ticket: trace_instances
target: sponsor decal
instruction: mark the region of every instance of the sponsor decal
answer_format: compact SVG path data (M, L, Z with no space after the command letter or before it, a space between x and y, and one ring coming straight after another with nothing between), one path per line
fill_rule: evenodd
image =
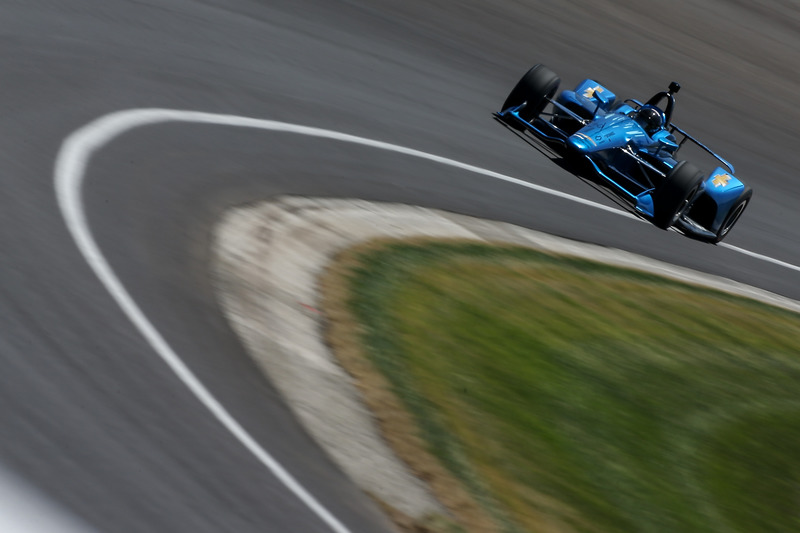
M715 187L726 187L729 181L733 178L728 174L718 174L712 181Z
M597 86L588 88L584 91L583 96L585 98L590 99L597 93L603 92L604 90L601 86Z

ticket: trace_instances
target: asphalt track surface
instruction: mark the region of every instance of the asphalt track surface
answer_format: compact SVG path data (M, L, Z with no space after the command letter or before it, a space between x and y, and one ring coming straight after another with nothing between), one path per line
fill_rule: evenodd
M389 531L387 521L321 452L299 426L270 384L255 370L220 313L208 277L209 234L216 218L229 206L285 194L359 198L415 204L506 221L571 238L621 248L751 284L793 298L800 298L800 271L741 251L800 266L797 205L800 201L797 95L800 91L800 10L785 2L563 2L448 0L437 1L209 0L1 0L0 117L0 223L3 268L0 277L0 463L101 532L332 531L332 527L283 484L204 407L134 327L80 254L60 213L53 186L55 158L65 137L98 117L123 109L158 108L202 111L314 126L407 147L472 165L611 206L615 204L490 118L518 78L535 62L546 62L568 86L592 75L623 96L645 98L675 80L683 84L674 120L733 162L739 175L756 190L754 200L723 246L705 245L615 214L424 159L340 141L251 128L172 122L135 128L113 140L90 160L82 193L88 223L102 253L142 312L219 403L349 532Z

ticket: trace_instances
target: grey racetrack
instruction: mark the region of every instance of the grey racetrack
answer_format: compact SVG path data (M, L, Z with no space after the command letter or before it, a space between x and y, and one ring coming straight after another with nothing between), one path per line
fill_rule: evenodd
M0 242L2 246L0 281L0 463L100 532L323 532L331 529L282 485L192 396L130 323L81 257L62 219L53 190L53 165L62 141L73 131L105 114L123 109L158 107L220 113L314 126L405 146L474 165L608 205L616 204L494 121L491 116L521 75L534 63L544 62L560 75L565 87L594 76L624 97L645 98L675 80L682 84L674 121L733 162L739 176L755 189L754 200L723 246L705 245L624 217L428 161L340 142L251 129L172 123L137 128L112 142L91 161L84 190L88 222L110 264L141 308L198 377L240 423L353 533L391 530L373 502L350 483L301 429L268 381L257 372L223 318L210 286L207 265L210 229L226 207L287 194L367 199L421 205L506 221L576 239L621 248L743 282L795 299L800 298L800 271L740 252L744 250L800 266L797 95L800 91L800 7L780 1L581 2L445 0L396 2L385 0L0 0L0 118Z

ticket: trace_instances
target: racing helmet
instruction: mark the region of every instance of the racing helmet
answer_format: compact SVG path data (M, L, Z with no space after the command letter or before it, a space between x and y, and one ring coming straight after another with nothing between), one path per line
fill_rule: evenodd
M664 125L666 119L664 113L658 108L652 105L643 105L637 112L635 116L636 122L649 134L654 133Z

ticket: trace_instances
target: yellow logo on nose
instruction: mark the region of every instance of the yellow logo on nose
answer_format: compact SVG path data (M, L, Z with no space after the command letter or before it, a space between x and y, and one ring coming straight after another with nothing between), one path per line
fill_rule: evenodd
M720 174L715 177L712 181L715 187L726 186L728 183L732 178L730 175L726 174Z
M603 92L603 88L599 86L595 86L597 87L591 87L586 89L583 95L585 98L590 99L597 93Z

